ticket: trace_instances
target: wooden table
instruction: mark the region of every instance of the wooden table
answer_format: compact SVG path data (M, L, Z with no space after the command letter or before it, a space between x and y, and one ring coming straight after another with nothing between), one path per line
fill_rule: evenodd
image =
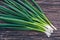
M0 30L0 40L60 40L60 0L36 0L36 2L40 5L43 10L44 10L45 14L53 24L58 30L56 31L53 31L55 32L51 35L52 36L48 38L44 33L42 33L34 31L16 31L8 29L6 29ZM1 20L0 22L1 24Z

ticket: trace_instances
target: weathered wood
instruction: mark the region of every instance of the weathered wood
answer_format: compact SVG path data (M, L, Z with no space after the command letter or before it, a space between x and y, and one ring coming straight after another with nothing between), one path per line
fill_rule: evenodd
M0 40L60 40L60 0L36 0L36 2L40 5L43 10L45 14L54 25L57 29L58 27L58 29L59 30L55 31L54 32L51 36L49 39L44 33L42 33L34 31L16 31L9 29L5 30L7 29L0 30ZM0 22L1 22L1 21L0 20Z

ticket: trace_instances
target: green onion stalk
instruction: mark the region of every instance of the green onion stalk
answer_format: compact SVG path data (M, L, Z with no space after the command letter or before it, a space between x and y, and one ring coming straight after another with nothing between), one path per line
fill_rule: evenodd
M35 7L31 4L30 3L28 0L15 0L17 1L11 0L5 0L1 2L6 6L4 6L0 5L0 14L1 12L0 16L0 20L7 22L4 24L1 23L0 26L0 28L10 28L16 30L34 30L45 33L49 38L52 32L53 34L53 30L56 28L51 27L52 24L50 22L47 18L43 13L43 10L42 12L40 8L34 0L30 0L35 4L36 7Z
M31 0L35 5L40 12L42 13L44 13L42 9L40 7L35 1L36 0ZM46 20L52 27L53 28L56 30L57 30L51 23L44 14L41 15L44 16Z

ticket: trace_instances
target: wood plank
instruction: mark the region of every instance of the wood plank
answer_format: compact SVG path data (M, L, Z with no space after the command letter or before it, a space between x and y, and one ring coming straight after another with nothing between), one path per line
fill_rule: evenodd
M48 38L44 33L33 31L18 31L14 30L16 31L10 29L6 29L0 30L0 40L60 40L60 0L36 0L36 2L40 5L43 10L45 14L53 24L55 26L57 26L55 27L59 29L57 31L53 31L55 32L51 35L52 36ZM5 23L1 21L0 21L0 23Z

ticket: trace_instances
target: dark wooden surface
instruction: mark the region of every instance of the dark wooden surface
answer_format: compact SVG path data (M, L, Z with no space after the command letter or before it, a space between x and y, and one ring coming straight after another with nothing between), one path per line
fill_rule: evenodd
M58 30L57 31L53 31L55 32L51 35L52 36L48 38L44 33L42 33L34 31L13 31L8 29L6 30L7 29L1 30L0 31L0 40L60 40L60 0L36 0L36 1L41 7L44 11L46 15L53 24ZM1 24L1 20L0 22Z

